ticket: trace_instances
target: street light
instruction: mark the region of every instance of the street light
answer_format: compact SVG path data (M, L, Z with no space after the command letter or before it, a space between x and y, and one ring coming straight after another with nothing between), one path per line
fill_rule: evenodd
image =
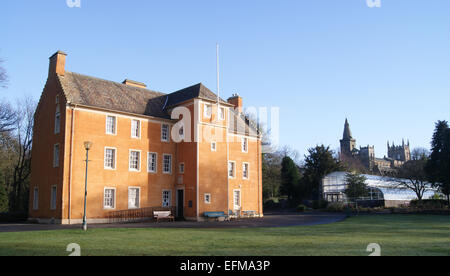
M85 190L84 207L83 225L83 230L86 231L87 231L86 209L87 203L87 186L88 170L89 154L89 150L90 150L92 146L92 142L87 141L83 143L86 151L86 161L85 159L86 165L85 186Z

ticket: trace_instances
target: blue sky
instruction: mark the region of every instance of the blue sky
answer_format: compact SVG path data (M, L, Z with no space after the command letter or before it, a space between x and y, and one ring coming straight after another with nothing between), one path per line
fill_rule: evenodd
M81 8L68 8L65 0L2 0L0 6L0 58L4 59L10 79L9 89L0 89L0 97L12 100L23 95L30 95L38 100L45 83L48 67L48 57L59 49L68 53L67 70L116 81L128 78L144 82L153 90L170 92L201 82L215 91L215 43L221 44L221 96L225 98L233 93L240 93L246 106L280 107L280 143L292 146L304 155L307 148L323 143L337 149L342 134L345 118L348 117L358 145L376 145L376 155L381 157L386 154L386 141L410 139L412 147L428 147L435 123L438 119L450 119L450 0L381 0L382 8L368 8L365 0L165 0L81 0Z

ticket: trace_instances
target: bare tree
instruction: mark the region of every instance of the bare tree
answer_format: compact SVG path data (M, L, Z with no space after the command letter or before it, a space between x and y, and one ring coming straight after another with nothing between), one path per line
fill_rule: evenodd
M16 125L16 120L17 116L16 112L12 109L9 103L4 102L0 102L0 133L8 132L14 129Z
M428 149L419 147L418 148L414 148L412 152L411 151L411 156L412 160L419 160L423 158L429 158L430 154L430 151Z
M18 120L16 122L16 139L17 143L16 152L16 158L14 168L10 204L12 210L22 210L26 208L27 196L27 192L29 188L29 178L31 171L30 164L31 166L31 154L34 119L34 113L36 108L36 104L31 98L24 98L18 102L17 113Z
M3 60L0 59L0 87L2 87L6 88L8 79L6 72L6 71L1 64L3 63Z
M432 188L428 181L428 177L425 171L425 167L427 163L427 158L422 158L418 160L413 160L406 163L400 168L397 174L398 179L397 180L399 188L405 188L413 191L416 195L419 200L423 199L424 194Z
M302 161L300 153L295 149L290 146L286 145L280 147L277 153L281 155L281 159L286 156L291 158L297 166L298 166L302 165Z

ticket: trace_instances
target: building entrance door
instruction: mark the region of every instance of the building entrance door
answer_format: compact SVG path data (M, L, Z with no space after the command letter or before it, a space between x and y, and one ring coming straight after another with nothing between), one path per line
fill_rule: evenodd
M183 219L184 217L184 190L180 189L181 190L177 190L177 215L176 213L177 218L179 218Z

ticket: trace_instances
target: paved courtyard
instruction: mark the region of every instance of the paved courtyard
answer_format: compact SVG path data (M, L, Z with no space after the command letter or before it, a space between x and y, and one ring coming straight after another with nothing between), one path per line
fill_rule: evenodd
M345 219L347 215L336 213L289 213L291 212L283 213L267 213L264 218L243 219L226 222L208 221L210 222L191 222L187 221L167 222L162 222L158 223L152 222L131 223L111 224L91 224L88 228L246 228L269 227L307 226L333 223L341 221ZM21 224L0 224L0 232L13 232L36 231L75 229L80 228L80 225L52 225L30 224L25 223Z

